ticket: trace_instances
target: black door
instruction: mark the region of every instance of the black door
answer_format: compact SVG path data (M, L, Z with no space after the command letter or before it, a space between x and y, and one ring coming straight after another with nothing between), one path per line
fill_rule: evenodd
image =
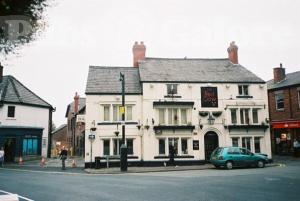
M14 162L15 157L16 145L16 139L14 138L7 138L5 141L4 147L5 157L5 162Z
M205 149L205 160L209 161L210 160L210 156L214 149L216 149L219 145L218 139L218 135L214 132L210 131L211 132L206 133L204 137Z

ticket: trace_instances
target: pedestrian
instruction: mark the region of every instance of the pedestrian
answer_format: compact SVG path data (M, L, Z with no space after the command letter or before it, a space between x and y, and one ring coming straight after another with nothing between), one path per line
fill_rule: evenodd
M65 161L67 158L67 151L63 145L61 152L60 153L60 158L62 161L62 170L63 170L67 169L65 167Z
M299 157L300 148L300 144L296 138L294 138L293 147L294 153L294 157Z
M4 159L5 152L4 151L3 147L1 147L0 152L0 166L3 167Z
M173 145L170 145L169 148L169 161L170 165L174 166L175 164L175 159L174 161L175 154L175 150Z

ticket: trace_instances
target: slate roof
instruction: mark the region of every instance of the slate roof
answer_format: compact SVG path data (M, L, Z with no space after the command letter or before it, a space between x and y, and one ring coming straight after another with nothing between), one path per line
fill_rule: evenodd
M121 83L119 80L121 71L125 77L125 94L141 94L142 90L141 89L139 73L138 68L130 67L114 67L94 66L90 66L88 76L85 94L121 94Z
M66 126L67 128L67 124L63 124L61 125L53 131L52 130L52 135L54 135L59 131L65 128Z
M168 58L147 58L139 63L140 77L142 82L184 82L205 83L209 82L214 83L265 83L265 81L255 75L244 67L239 64L233 64L227 59L192 59L182 58L178 59Z
M83 109L85 108L86 104L86 98L79 98L78 103L78 113ZM71 113L74 113L74 101L67 106L67 110L65 116L66 117L68 117L69 110Z
M286 74L286 79L285 79L280 82L274 84L274 80L273 79L268 81L267 83L268 87L268 90L282 88L291 86L296 85L300 85L300 71L297 71L292 73Z
M0 84L0 104L6 103L17 104L30 105L35 106L52 108L52 106L26 87L19 81L15 78L13 76L7 75L8 76L3 76L2 81Z

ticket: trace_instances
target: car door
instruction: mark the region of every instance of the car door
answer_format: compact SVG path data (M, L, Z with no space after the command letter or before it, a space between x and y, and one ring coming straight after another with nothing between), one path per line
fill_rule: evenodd
M236 166L241 166L241 157L240 152L238 147L230 147L232 148L228 148L228 160L232 160L235 167Z
M255 158L253 154L248 150L244 148L240 148L240 152L242 157L242 166L250 166L255 162Z

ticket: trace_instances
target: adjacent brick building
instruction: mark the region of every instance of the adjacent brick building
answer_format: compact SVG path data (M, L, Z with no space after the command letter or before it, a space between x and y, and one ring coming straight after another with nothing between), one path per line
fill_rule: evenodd
M60 126L52 132L52 156L57 156L62 148L64 147L68 148L67 135L67 126L68 125L64 124Z
M300 71L295 72L293 73L285 74L285 67L284 69L280 63L280 67L274 68L274 79L268 81L268 93L270 116L270 122L272 127L271 132L272 149L273 153L281 155L288 155L293 153L293 143L294 139L300 140Z

